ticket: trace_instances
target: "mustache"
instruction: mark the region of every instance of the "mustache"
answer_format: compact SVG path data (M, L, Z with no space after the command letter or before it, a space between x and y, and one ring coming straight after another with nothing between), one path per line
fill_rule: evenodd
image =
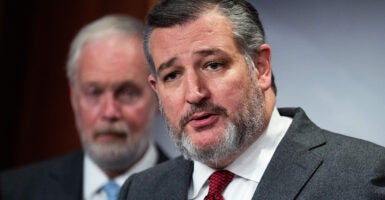
M179 124L180 129L183 129L184 127L190 120L195 113L202 112L209 112L214 114L228 116L227 110L223 107L206 101L202 101L197 104L192 104L189 110L182 116L180 121Z
M96 137L102 134L110 133L114 133L115 134L124 136L129 134L130 133L130 129L125 123L121 122L117 122L110 124L106 124L104 123L95 128L94 132Z

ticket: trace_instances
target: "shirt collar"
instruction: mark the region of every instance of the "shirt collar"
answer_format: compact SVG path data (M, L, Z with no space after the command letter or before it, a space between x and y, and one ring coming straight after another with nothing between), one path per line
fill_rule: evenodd
M231 164L226 168L241 177L257 182L260 182L260 180L277 147L281 140L284 136L291 123L292 119L285 117L281 116L276 108L274 108L268 127L266 129L256 141L243 153Z
M268 127L266 129L256 141L230 165L226 169L243 178L257 182L259 182L279 143L285 134L291 123L292 119L287 117L281 116L276 108L274 108ZM200 162L194 160L194 169L192 183L192 187L190 187L191 192L189 192L193 198L197 196L205 184L208 184L207 181L209 177L215 170Z
M110 180L90 157L86 153L83 161L84 162L83 189L83 199L90 199L94 194L99 193L104 184L105 184ZM158 153L153 143L151 143L148 149L142 158L123 174L115 178L114 180L118 185L122 186L125 180L130 176L135 173L142 171L151 167L155 165L158 158Z

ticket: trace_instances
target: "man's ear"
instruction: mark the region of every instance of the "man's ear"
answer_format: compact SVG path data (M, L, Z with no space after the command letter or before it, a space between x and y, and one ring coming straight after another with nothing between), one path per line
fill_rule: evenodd
M156 94L157 92L157 83L155 78L151 73L148 77L148 81L151 87Z
M272 79L271 58L271 49L269 45L265 44L264 44L260 46L260 48L258 54L254 57L253 61L256 68L256 73L259 87L264 91L270 88L272 83Z

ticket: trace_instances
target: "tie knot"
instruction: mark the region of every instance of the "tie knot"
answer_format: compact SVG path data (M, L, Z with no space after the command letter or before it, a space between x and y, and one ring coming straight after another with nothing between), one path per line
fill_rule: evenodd
M117 183L113 181L110 181L108 182L104 185L102 189L104 190L102 191L105 191L108 200L117 200L120 188L120 187Z
M221 197L223 200L222 194L225 189L227 186L232 180L234 176L235 175L231 172L226 170L221 170L214 172L209 178L209 191L207 196L217 197Z

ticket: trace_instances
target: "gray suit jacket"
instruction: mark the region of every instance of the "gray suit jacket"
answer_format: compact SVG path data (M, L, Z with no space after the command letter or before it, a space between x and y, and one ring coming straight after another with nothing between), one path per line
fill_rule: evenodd
M84 155L83 151L80 150L59 158L31 165L31 166L21 168L0 173L0 200L81 200L83 193L83 159ZM158 148L158 163L165 161L168 159Z
M282 140L272 158L254 194L253 200L267 200L278 199L282 200L299 199L323 199L327 200L336 199L360 199L385 199L385 148L368 142L333 133L319 128L310 121L302 109L279 109L281 115L292 117L293 121L288 131ZM119 200L133 199L138 200L181 200L186 199L193 169L193 163L180 157L138 174L130 177L122 187Z

